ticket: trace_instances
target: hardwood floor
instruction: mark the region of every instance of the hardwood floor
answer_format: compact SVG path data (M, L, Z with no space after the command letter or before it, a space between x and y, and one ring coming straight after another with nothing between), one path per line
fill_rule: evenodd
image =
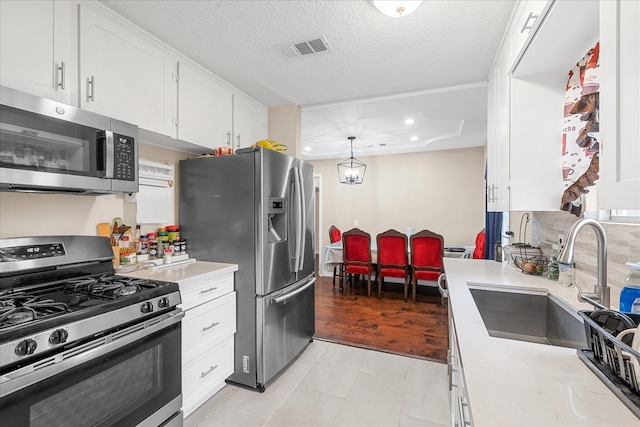
M404 302L403 285L386 283L383 289L383 297L379 300L372 284L372 297L367 298L366 283L349 287L346 297L341 293L338 282L333 288L331 277L317 277L315 307L316 329L315 338L398 354L408 355L446 363L446 357L448 345L448 331L447 308L440 305L440 296L437 288L418 286L417 303Z

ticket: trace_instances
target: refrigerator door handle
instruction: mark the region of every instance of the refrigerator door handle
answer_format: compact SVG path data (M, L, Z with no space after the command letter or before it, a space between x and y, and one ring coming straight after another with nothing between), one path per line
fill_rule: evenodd
M271 302L277 304L286 301L298 294L304 291L311 286L316 282L316 278L314 277L305 285L289 293L282 295L278 297L272 297Z
M301 243L299 247L299 269L297 270L302 270L304 266L304 258L306 243L306 230L307 226L306 221L306 213L305 206L306 196L305 192L303 172L301 168L298 168L299 181L300 191L300 208L301 216L300 229Z
M295 207L296 215L296 225L297 225L295 241L296 242L295 249L295 253L294 272L301 270L301 262L302 230L303 217L302 210L303 212L302 189L302 185L300 179L300 170L296 167L293 171L294 173L295 183L296 209Z

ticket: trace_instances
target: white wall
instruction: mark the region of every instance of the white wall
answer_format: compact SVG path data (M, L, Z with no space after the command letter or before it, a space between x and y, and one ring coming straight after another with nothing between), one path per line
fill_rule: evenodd
M416 231L427 229L443 235L446 245L474 245L476 235L484 226L484 147L373 157L359 157L367 166L364 182L360 185L339 184L336 166L339 160L328 160L312 161L314 172L323 175L323 229L319 237L324 245L329 244L328 229L332 224L343 232L354 227L354 220L358 220L358 228L370 233L374 240L376 234L393 228L404 233L408 227L415 227Z
M132 225L136 224L136 211L135 204L124 202L124 195L83 196L73 195L16 193L0 192L0 237L5 238L22 236L67 234L78 235L97 235L96 224L102 222L110 223L114 217L121 217L126 225ZM179 189L178 168L178 161L193 156L151 145L140 143L140 159L161 163L169 161L175 163L176 185L176 193ZM178 207L176 202L176 207L166 207L175 211L178 219ZM143 228L143 232L151 231L151 225L148 230Z

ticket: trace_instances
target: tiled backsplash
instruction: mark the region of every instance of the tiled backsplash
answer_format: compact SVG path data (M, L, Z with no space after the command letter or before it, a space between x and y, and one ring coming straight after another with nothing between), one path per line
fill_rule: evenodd
M640 261L640 224L602 223L608 239L607 252L607 280L611 288L611 307L618 309L620 293L624 285L624 280L631 268L624 263ZM558 234L567 235L570 228L577 220L575 216L565 212L533 212L532 219L532 243L539 246L545 255L549 256L556 255L558 251L551 246L557 244ZM589 227L585 227L579 233L576 240L574 256L576 267L576 276L579 285L588 292L592 292L592 287L596 282L597 273L596 264L597 242L595 232Z

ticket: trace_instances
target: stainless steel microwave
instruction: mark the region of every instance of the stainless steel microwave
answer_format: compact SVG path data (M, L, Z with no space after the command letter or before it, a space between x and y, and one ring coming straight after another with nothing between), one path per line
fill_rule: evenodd
M21 191L95 195L115 193L132 193L138 191L138 130L137 126L91 112L6 87L0 85L0 191Z

